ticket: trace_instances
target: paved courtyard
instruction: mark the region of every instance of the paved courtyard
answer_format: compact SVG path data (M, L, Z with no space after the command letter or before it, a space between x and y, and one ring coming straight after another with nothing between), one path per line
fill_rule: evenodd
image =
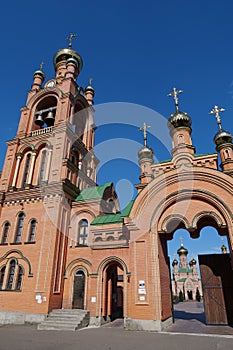
M232 350L233 336L201 336L171 333L162 333L142 332L126 331L119 327L86 328L82 330L74 332L68 331L37 331L36 326L4 326L0 328L0 349L3 350L89 350L154 350L165 350L169 349L178 350L184 349L195 350L200 349L211 350L215 349L228 350Z
M191 333L204 334L233 335L233 327L229 326L221 325L205 325L205 317L203 304L202 302L188 301L179 303L174 306L174 311L175 323L171 327L166 330L172 332ZM233 344L232 347L233 350Z
M228 326L206 326L204 322L204 311L201 303L190 302L186 302L175 305L175 315L176 321L173 326L165 332L146 332L124 331L122 320L117 320L100 328L85 328L76 332L66 331L38 331L34 325L8 325L0 327L0 350L85 350L165 350L170 349L179 350L184 349L195 350L200 349L211 350L215 349L228 350L233 350L233 328Z

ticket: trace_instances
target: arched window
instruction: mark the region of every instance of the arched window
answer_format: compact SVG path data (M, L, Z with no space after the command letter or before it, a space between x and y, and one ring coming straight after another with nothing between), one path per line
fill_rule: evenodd
M23 230L24 218L25 217L24 213L20 213L18 216L18 220L17 225L15 239L15 243L19 243L21 242L22 230Z
M13 260L10 262L9 277L8 275L7 288L8 290L12 290L13 289L13 285L15 272L16 263L15 260Z
M229 149L225 149L224 154L225 152L225 160L229 158L230 158L230 156Z
M19 266L17 279L16 282L16 290L20 290L21 288L22 281L23 275L23 270L22 266Z
M180 134L177 136L178 140L178 144L180 144L184 143L184 135L182 134Z
M23 186L27 184L27 182L29 171L30 166L31 154L29 154L31 153L27 154L25 166L23 178Z
M10 223L8 222L6 222L3 229L2 239L1 243L3 244L7 243L8 235L10 227Z
M24 271L22 266L18 264L17 260L13 259L6 264L6 265L1 268L0 273L0 290L17 290L17 291L21 290L22 283ZM5 272L8 270L8 273Z
M4 277L5 277L6 266L3 266L1 270L0 271L0 290L2 290L3 286Z
M41 163L39 177L39 184L41 184L44 179L45 172L46 166L46 150L43 150L42 153L41 159Z
M86 219L82 219L81 221L80 219L78 230L78 245L85 246L89 245L88 244L88 221Z
M35 240L36 224L37 223L35 219L33 219L32 221L31 219L29 233L28 241L30 242L34 242Z

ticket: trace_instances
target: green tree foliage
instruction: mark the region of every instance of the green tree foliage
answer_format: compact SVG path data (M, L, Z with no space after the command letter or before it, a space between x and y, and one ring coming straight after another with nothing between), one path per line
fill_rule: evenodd
M179 296L179 301L182 302L183 302L184 298L182 291L180 289Z
M196 301L200 302L201 298L200 292L197 286L196 293Z

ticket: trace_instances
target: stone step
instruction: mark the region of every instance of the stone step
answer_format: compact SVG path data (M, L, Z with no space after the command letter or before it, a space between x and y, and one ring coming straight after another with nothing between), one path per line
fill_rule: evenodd
M73 325L59 324L61 325L53 324L39 324L37 328L39 330L51 330L64 331L68 330L66 331L75 331L79 328L78 327Z
M44 321L39 324L37 328L39 330L69 330L74 331L81 328L88 326L89 322L89 312L86 310L77 310L79 309L71 310L66 310L62 309L60 310L53 310Z
M79 309L54 309L50 312L50 314L53 313L70 314L86 314L87 312L87 310Z
M63 319L78 320L78 319L82 320L85 316L81 315L73 315L65 314L67 315L59 314L51 314L50 313L49 318L53 319L57 318L59 319Z

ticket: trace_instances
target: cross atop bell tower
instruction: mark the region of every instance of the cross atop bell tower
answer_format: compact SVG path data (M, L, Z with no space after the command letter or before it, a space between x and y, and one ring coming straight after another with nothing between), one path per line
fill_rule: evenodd
M77 35L73 33L70 33L69 37L67 37L68 43L69 41L68 47L71 48L72 48L72 40L77 37Z

